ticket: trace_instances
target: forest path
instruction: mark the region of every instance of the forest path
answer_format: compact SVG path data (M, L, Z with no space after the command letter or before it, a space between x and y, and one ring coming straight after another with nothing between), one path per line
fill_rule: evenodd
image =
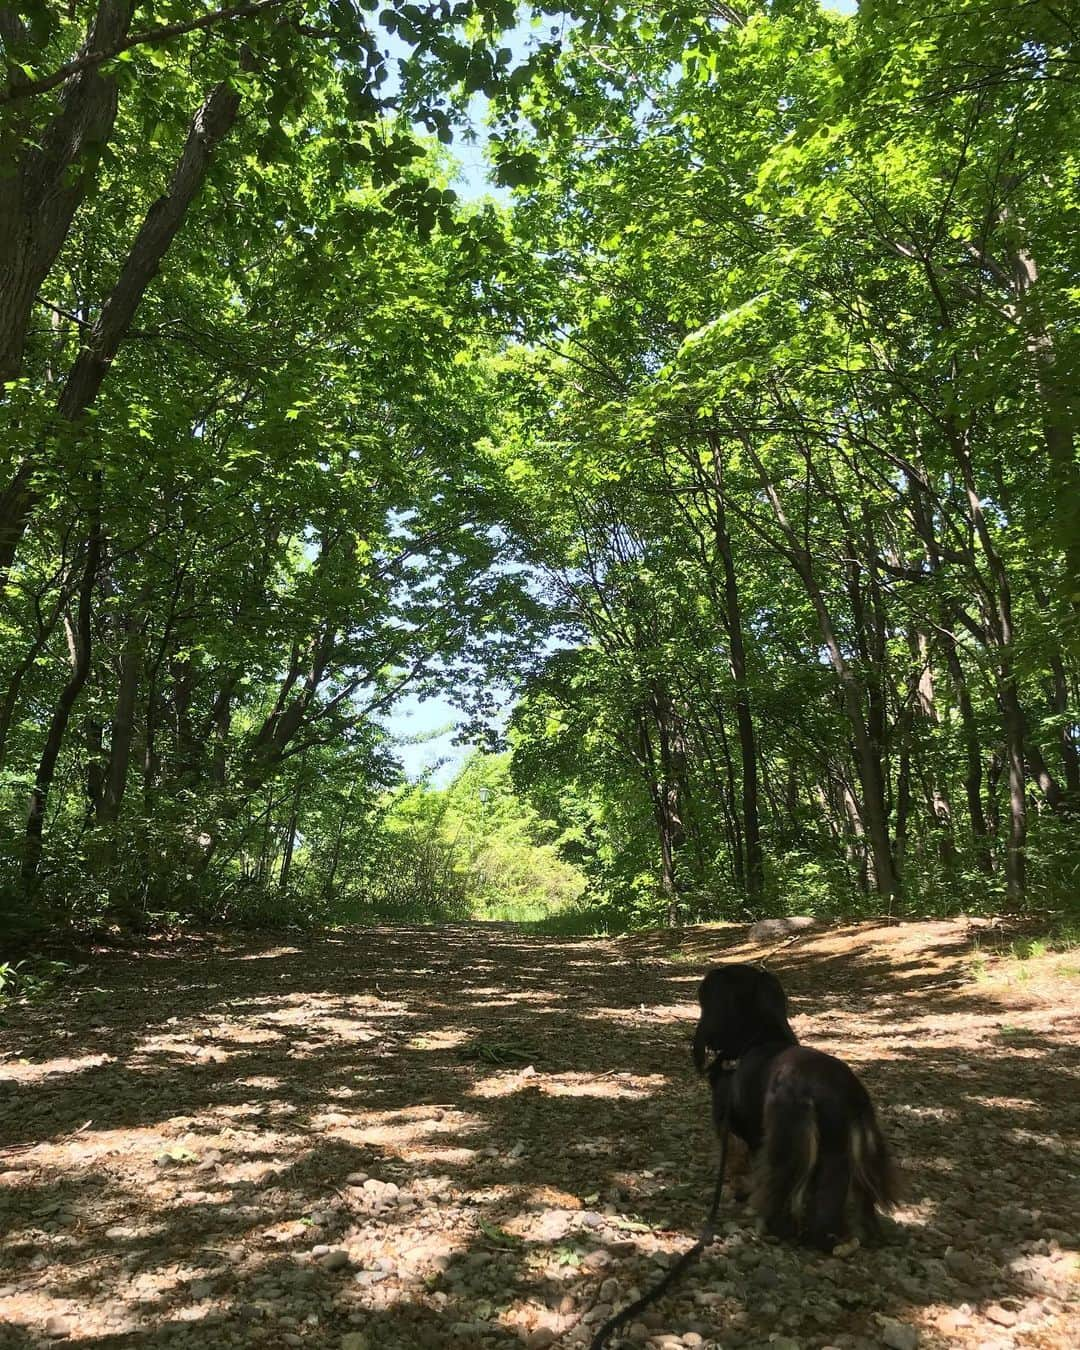
M189 941L126 954L104 953L45 1005L9 1007L0 1020L0 1346L310 1346L334 1350L582 1344L610 1308L654 1281L665 1255L683 1250L703 1219L715 1165L705 1092L688 1065L695 990L702 970L719 960L759 958L777 944L747 944L744 929L712 927L608 941L532 938L500 925L378 930L297 940ZM1077 1174L1080 975L1075 954L1024 961L977 951L963 921L828 929L779 947L769 961L790 990L799 1036L845 1057L865 1078L908 1178L896 1244L829 1259L761 1241L744 1209L726 1198L724 1236L674 1292L632 1329L632 1340L654 1346L891 1347L930 1345L1065 1347L1080 1344Z

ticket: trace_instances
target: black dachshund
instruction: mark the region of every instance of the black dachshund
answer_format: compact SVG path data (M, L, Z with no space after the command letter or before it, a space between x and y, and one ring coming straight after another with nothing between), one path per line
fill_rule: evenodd
M693 1041L693 1056L699 1072L709 1072L715 1125L722 1130L725 1121L756 1155L757 1175L753 1200L770 1233L829 1250L848 1235L848 1201L853 1200L866 1238L881 1239L877 1210L893 1208L897 1193L895 1173L868 1094L852 1070L836 1058L800 1045L789 1023L785 992L774 975L754 966L734 964L710 970L699 988L700 1017Z

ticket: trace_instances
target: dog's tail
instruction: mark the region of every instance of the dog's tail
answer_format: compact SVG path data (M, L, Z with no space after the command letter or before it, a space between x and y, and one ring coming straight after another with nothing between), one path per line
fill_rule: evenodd
M878 1208L884 1211L892 1210L898 1203L900 1191L898 1174L878 1124L872 1104L867 1100L861 1107L850 1127L850 1150L855 1188Z

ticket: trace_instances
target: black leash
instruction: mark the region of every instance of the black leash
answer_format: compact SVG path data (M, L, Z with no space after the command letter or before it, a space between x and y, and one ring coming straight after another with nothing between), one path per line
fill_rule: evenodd
M662 1295L704 1251L714 1238L726 1167L729 1133L729 1107L724 1118L721 1137L721 1151L717 1177L708 1217L695 1244L676 1261L654 1287L634 1302L609 1319L597 1333L590 1344L590 1350L601 1350L610 1335L628 1322Z

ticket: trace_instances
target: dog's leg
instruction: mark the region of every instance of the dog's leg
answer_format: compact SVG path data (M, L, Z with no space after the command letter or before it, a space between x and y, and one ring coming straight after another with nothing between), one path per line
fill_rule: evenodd
M768 1232L777 1237L790 1239L797 1236L807 1192L818 1160L819 1138L813 1106L809 1100L781 1090L767 1103L765 1111L765 1138L759 1161L759 1178L753 1202L763 1218Z
M847 1236L846 1208L852 1182L852 1162L845 1146L822 1149L807 1197L805 1239L809 1245L824 1251L830 1251Z

